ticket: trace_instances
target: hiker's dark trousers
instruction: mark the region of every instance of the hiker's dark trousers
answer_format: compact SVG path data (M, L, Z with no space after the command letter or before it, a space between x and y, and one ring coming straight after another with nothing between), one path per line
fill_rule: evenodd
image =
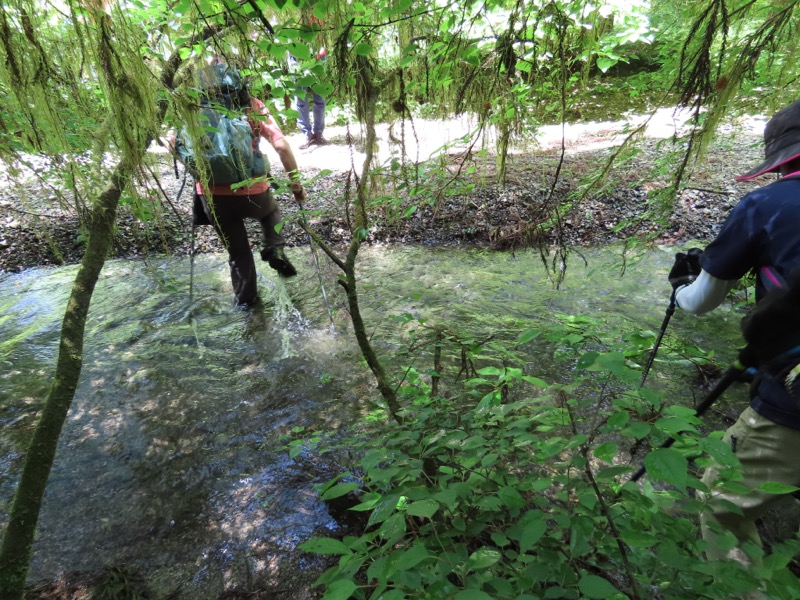
M211 198L203 195L202 202L208 219L214 226L228 252L232 286L238 305L249 305L255 302L257 297L257 272L244 220L249 218L259 221L262 228L264 249L285 245L285 239L275 231L275 226L280 222L281 218L277 203L269 190L263 193L250 196L226 196L216 195Z

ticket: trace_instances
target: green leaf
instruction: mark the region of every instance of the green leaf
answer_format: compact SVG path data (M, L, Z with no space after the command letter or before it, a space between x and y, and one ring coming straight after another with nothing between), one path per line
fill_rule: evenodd
M679 433L686 431L693 432L697 430L693 421L697 420L693 417L687 418L670 416L659 419L656 423L657 427L668 434L673 437Z
M614 481L619 475L633 471L630 466L622 465L615 465L613 466L601 469L596 474L596 476L599 481Z
M348 509L356 512L363 511L372 510L383 497L379 494L374 492L366 493L362 498L362 502Z
M452 508L455 504L457 500L457 495L456 491L450 488L446 488L441 491L434 494L434 498L443 504Z
M501 560L502 554L496 550L488 548L480 548L473 553L469 558L469 570L473 571L485 569L495 564Z
M337 580L330 585L323 596L323 600L348 600L352 595L352 594L358 587L353 581L348 579L349 580Z
M291 42L288 46L290 54L300 60L307 60L311 58L312 54L309 48L306 44L295 42Z
M491 366L487 366L478 370L477 373L482 376L499 376L504 374L504 370L496 367Z
M778 482L767 482L756 487L757 491L763 492L769 494L774 494L779 495L788 494L800 491L798 487Z
M646 423L638 422L632 422L629 426L622 430L622 435L630 436L640 440L645 438L651 431L651 425Z
M403 590L397 589L392 589L385 592L378 594L374 593L370 598L378 598L381 600L407 600L408 597Z
M326 538L312 538L302 543L299 547L304 551L319 554L338 554L342 555L351 554L351 549L339 540L325 537Z
M605 579L595 575L584 575L580 580L578 585L580 590L587 598L594 599L604 599L620 593L618 589Z
M520 554L524 553L534 546L547 530L547 524L542 520L538 520L526 525L522 532L520 540Z
M399 494L391 494L381 499L371 514L366 527L368 528L375 524L383 522L393 514L397 508L398 503L400 498Z
M621 427L627 424L630 420L630 416L626 411L621 411L614 414L609 418L607 422L610 427Z
M599 445L594 449L594 453L595 457L606 462L612 462L618 451L618 448L616 444L612 442L606 442Z
M645 458L645 466L651 478L669 483L682 490L686 488L687 478L688 463L685 457L676 450L668 448L661 448L650 452Z
M578 359L575 367L579 370L587 369L593 365L597 359L599 355L599 353L595 351L589 351L582 354Z
M471 588L459 591L454 598L457 600L493 600L492 596L489 595L479 590Z
M532 384L538 387L545 388L549 387L549 384L545 381L537 377L529 376L523 376L522 379L524 381Z
M413 205L412 205L405 210L403 214L403 218L407 218L413 215L413 214L417 212L417 206Z
M484 455L481 459L481 466L488 467L493 465L498 461L499 455L495 453L489 453L491 454Z
M431 556L423 543L417 542L408 549L392 555L387 562L383 570L382 576L387 579L392 577L395 573L405 571L411 569Z
M618 62L618 60L605 57L598 57L597 61L597 65L600 70L604 73L606 72Z
M407 529L405 515L401 513L396 513L390 517L379 527L378 532L381 538L385 541L387 545L392 545L396 543L405 536Z
M371 45L366 43L361 42L355 46L354 51L357 55L363 56L367 56L372 53L373 49Z
M593 364L586 370L598 372L608 372L623 380L631 378L633 374L632 370L628 368L625 355L621 352L609 352L597 356Z
M516 488L512 486L505 486L498 491L498 495L506 506L512 509L518 509L525 506L525 500Z
M412 516L430 518L435 514L439 507L439 503L435 500L431 498L411 503L406 508L407 513Z
M490 535L492 540L498 547L504 547L511 543L508 537L502 533L498 532L494 532Z
M589 534L579 527L573 526L570 531L569 544L569 555L574 558L581 556L588 552L591 548L589 540Z
M312 12L315 17L323 22L327 18L328 12L328 7L327 2L320 0L316 0L313 5Z
M629 545L633 547L650 548L654 546L658 541L658 539L654 533L649 531L645 531L634 529L624 531L621 535L622 539Z
M516 344L520 345L524 344L536 338L541 334L541 330L529 329L521 334Z
M337 484L327 489L320 497L324 500L329 500L343 496L359 488L361 486L356 482L345 483Z
M327 82L316 82L311 87L314 92L324 98L330 96L334 89L333 85Z

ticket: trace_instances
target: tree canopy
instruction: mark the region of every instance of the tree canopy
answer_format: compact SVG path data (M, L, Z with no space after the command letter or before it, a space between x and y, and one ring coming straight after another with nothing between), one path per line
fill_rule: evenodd
M684 163L705 147L719 125L736 112L771 113L792 99L796 77L796 2L710 0L701 2L555 0L437 1L420 6L408 0L387 2L245 0L149 2L14 0L5 3L0 22L0 156L12 166L31 152L53 158L56 174L75 195L69 202L86 215L93 190L108 180L115 161L124 156L134 165L132 176L147 163L149 142L190 119L198 97L191 85L193 68L219 55L247 75L256 93L273 99L270 106L281 121L291 123L297 114L280 101L298 86L310 86L336 107L338 119L363 123L373 102L377 121L469 114L480 127L495 130L501 179L507 149L517 142L532 138L540 124L605 117L603 110L681 105L693 109L695 121ZM128 185L122 201L137 207L159 199L141 197ZM300 61L300 74L289 73L288 56ZM323 61L316 56L322 46L328 50Z

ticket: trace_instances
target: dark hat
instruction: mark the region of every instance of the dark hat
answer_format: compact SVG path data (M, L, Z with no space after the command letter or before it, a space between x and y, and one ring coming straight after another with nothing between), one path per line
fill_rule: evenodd
M780 166L800 156L800 100L799 100L775 114L767 123L764 131L765 151L765 160L760 164L746 173L737 177L736 181L743 181L752 179L766 173L779 171Z

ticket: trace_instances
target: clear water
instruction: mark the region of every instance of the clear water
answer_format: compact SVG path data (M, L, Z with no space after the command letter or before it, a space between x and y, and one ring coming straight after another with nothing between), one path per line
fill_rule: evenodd
M95 571L107 565L134 564L174 586L180 583L197 599L201 589L220 589L257 576L278 576L290 556L294 570L308 567L294 549L314 533L337 529L312 487L344 468L332 457L306 450L291 460L280 440L296 426L336 434L358 418L376 399L375 385L356 348L334 269L322 258L322 278L334 317L332 325L308 247L289 250L301 273L296 279L283 283L267 267L260 267L263 310L246 313L233 307L225 257L198 255L194 266L193 305L189 304L190 260L110 261L97 286L88 321L84 367L48 486L31 567L31 580L52 579L62 572ZM621 272L620 248L589 249L571 259L563 285L554 289L536 252L499 253L473 249L363 248L360 260L360 300L374 343L393 371L404 365L394 352L408 341L401 322L409 316L450 327L464 337L512 342L527 328L537 328L560 313L589 316L603 323L609 333L660 329L670 293L666 278L674 250L657 248ZM60 324L76 267L63 267L3 276L0 282L0 523L5 519L28 439L47 391L56 357ZM678 339L716 352L724 364L735 358L740 314L726 307L701 318L676 312L662 347ZM553 380L562 366L552 361L552 347L527 344L529 373ZM648 385L665 385L681 368L655 362ZM689 391L675 401L691 402Z

